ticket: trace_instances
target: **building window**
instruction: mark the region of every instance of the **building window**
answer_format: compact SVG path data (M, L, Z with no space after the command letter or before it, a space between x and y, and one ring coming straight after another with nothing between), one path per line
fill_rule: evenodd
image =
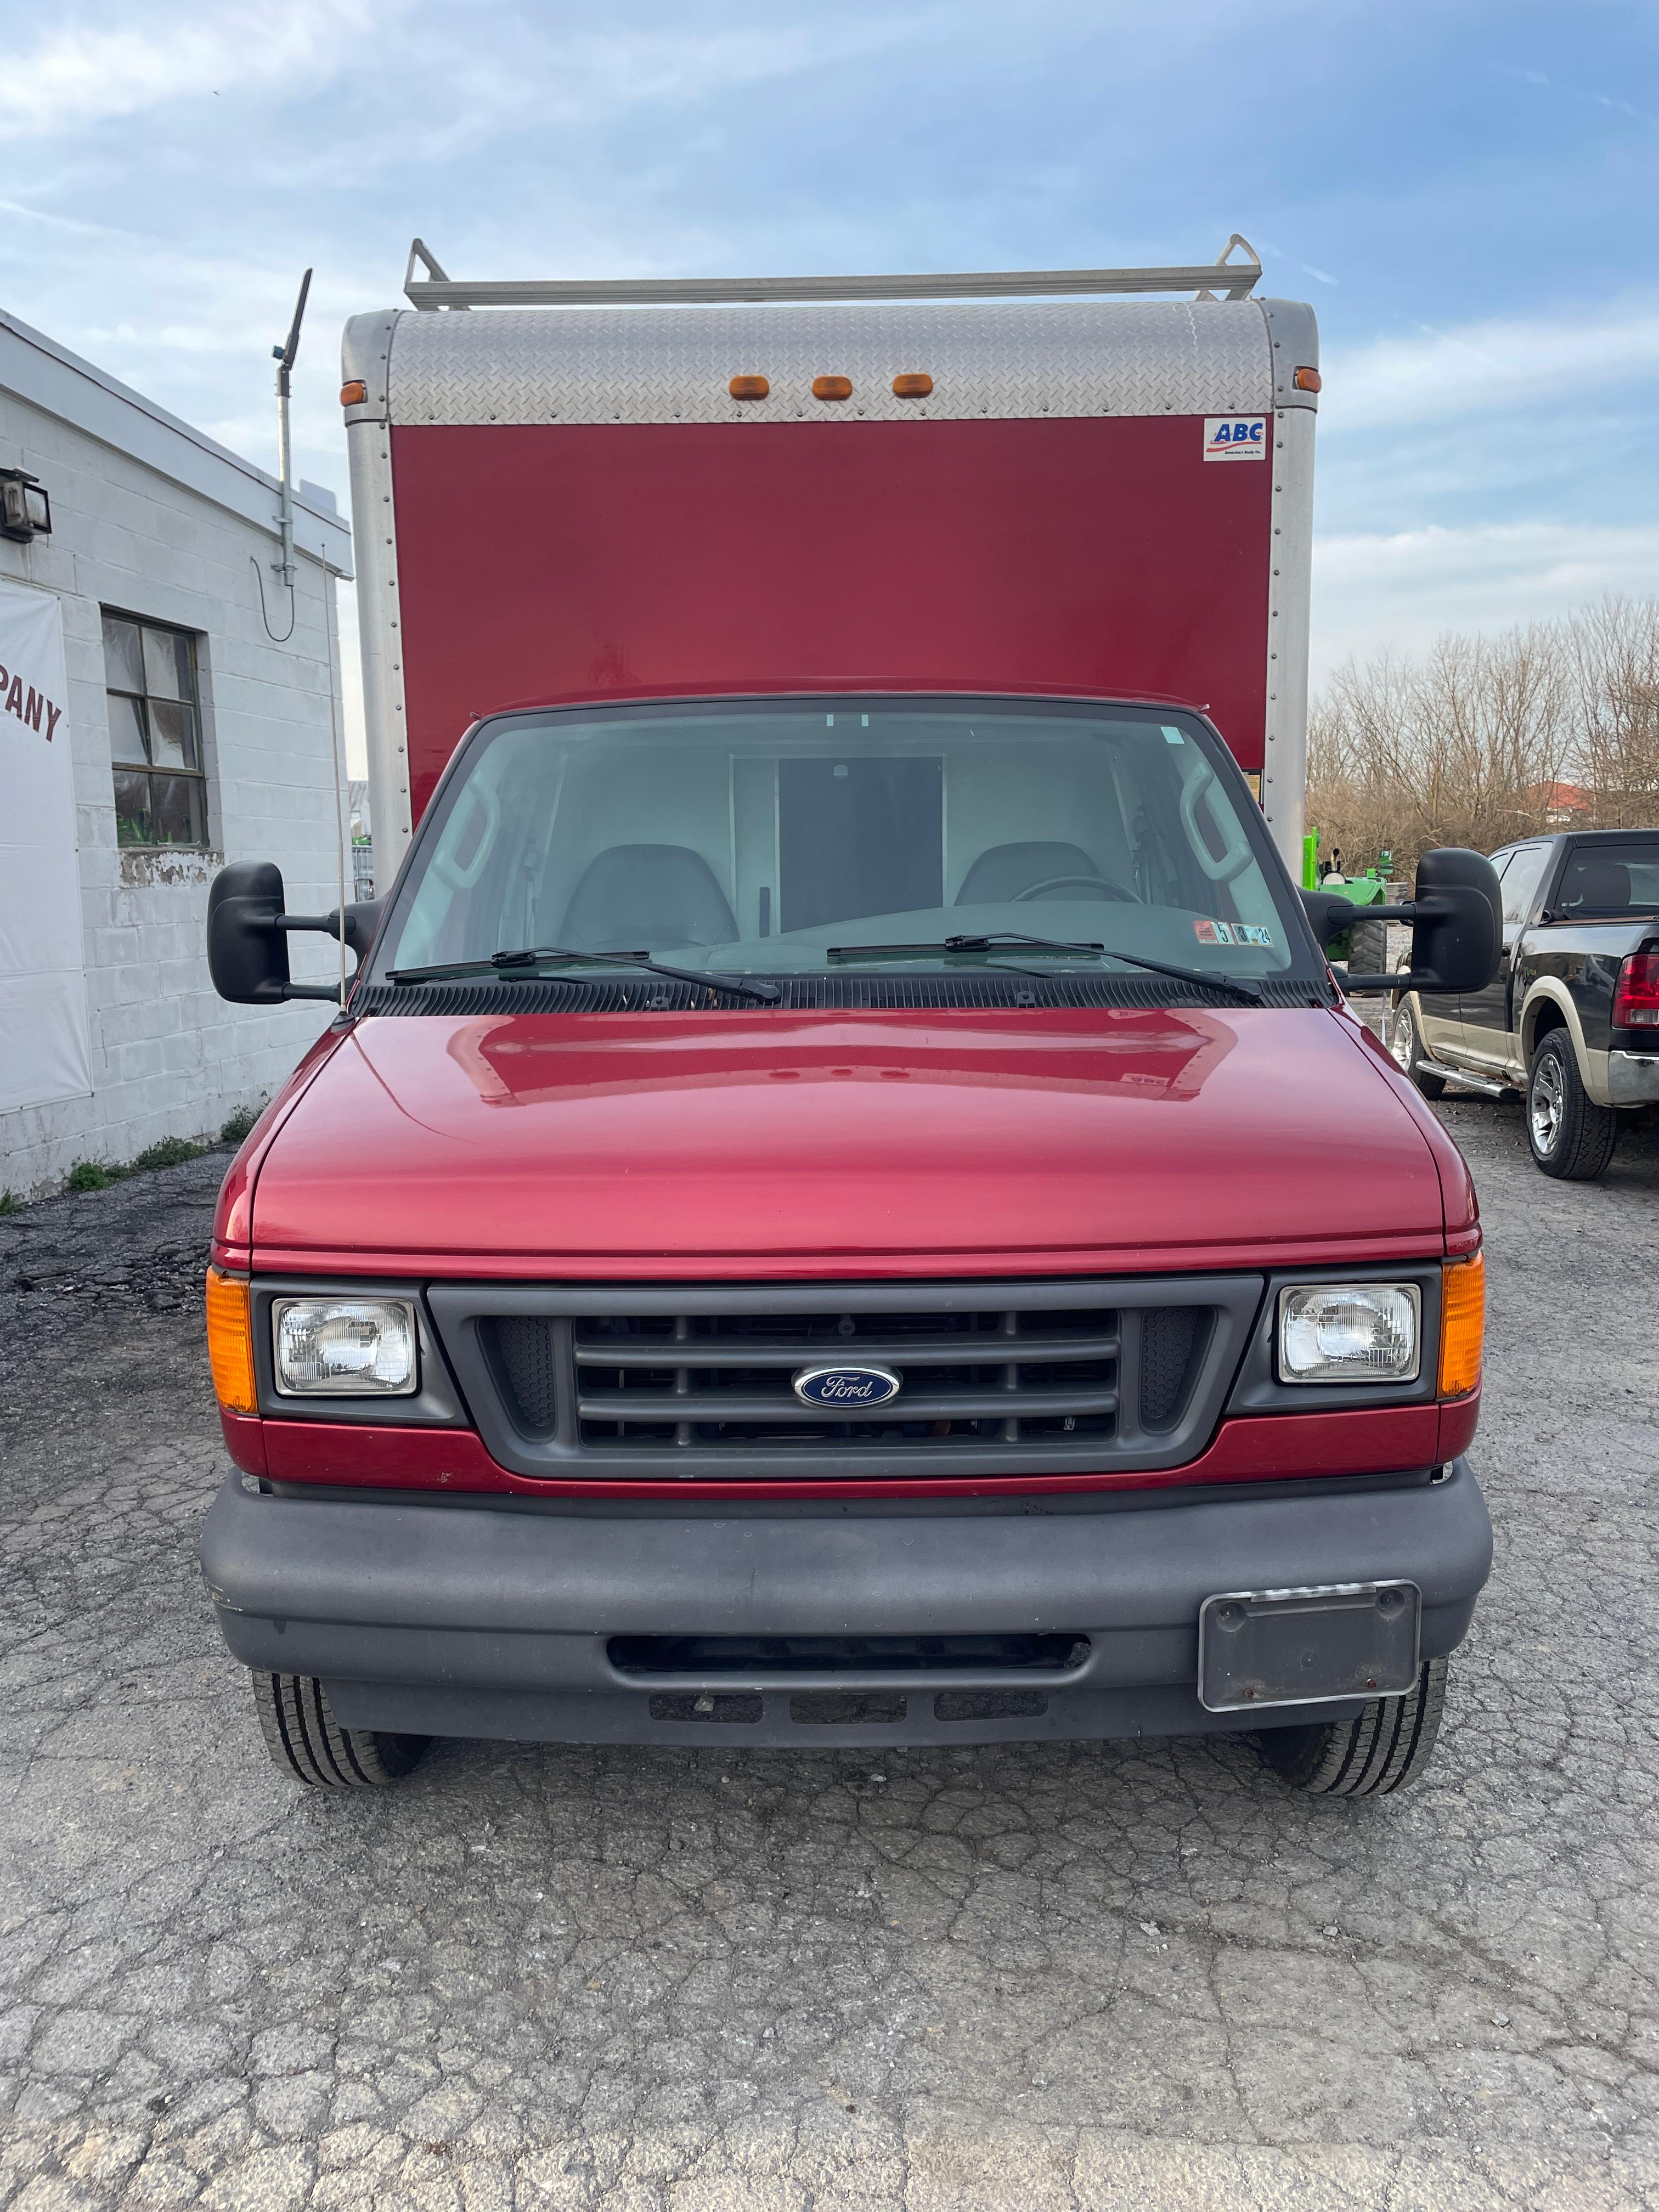
M203 769L196 639L194 635L106 611L102 622L118 838L121 846L204 847L207 841L205 785Z

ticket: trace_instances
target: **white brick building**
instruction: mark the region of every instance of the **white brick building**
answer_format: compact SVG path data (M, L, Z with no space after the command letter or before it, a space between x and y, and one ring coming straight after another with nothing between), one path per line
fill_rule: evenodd
M349 531L328 494L306 485L295 507L297 578L292 599L276 574L278 488L274 479L10 317L0 313L0 470L26 470L50 495L52 532L24 544L0 538L0 579L56 595L62 608L87 999L90 1092L0 1112L0 1187L23 1197L54 1189L76 1160L122 1163L162 1138L215 1133L231 1112L269 1097L329 1016L317 1001L266 1010L228 1006L211 991L204 951L207 885L225 859L271 859L283 868L291 911L325 912L337 903L337 750L341 744L336 577L351 574ZM289 939L295 979L325 980L332 956L323 939Z

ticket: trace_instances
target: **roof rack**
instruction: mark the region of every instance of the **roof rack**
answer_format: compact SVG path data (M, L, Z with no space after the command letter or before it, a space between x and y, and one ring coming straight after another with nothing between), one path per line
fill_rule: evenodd
M1134 269L729 279L688 278L602 280L452 281L420 237L412 241L403 289L417 310L465 310L477 307L597 306L921 300L1194 292L1199 301L1244 300L1262 275L1260 256L1241 234L1234 233L1214 264ZM1240 247L1249 259L1233 263L1228 257ZM417 263L427 273L416 278Z

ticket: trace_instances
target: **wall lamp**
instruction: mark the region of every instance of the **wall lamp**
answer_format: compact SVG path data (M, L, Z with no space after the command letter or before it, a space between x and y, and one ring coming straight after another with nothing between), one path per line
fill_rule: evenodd
M0 535L25 543L37 537L50 535L52 527L49 496L46 488L35 477L22 470L0 470Z

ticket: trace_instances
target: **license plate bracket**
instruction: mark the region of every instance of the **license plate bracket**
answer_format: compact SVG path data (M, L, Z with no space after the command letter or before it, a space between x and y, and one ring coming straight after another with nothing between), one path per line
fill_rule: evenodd
M1421 1596L1418 1585L1404 1580L1218 1594L1207 1598L1200 1609L1198 1691L1206 1710L1227 1712L1402 1695L1414 1686L1419 1668Z

